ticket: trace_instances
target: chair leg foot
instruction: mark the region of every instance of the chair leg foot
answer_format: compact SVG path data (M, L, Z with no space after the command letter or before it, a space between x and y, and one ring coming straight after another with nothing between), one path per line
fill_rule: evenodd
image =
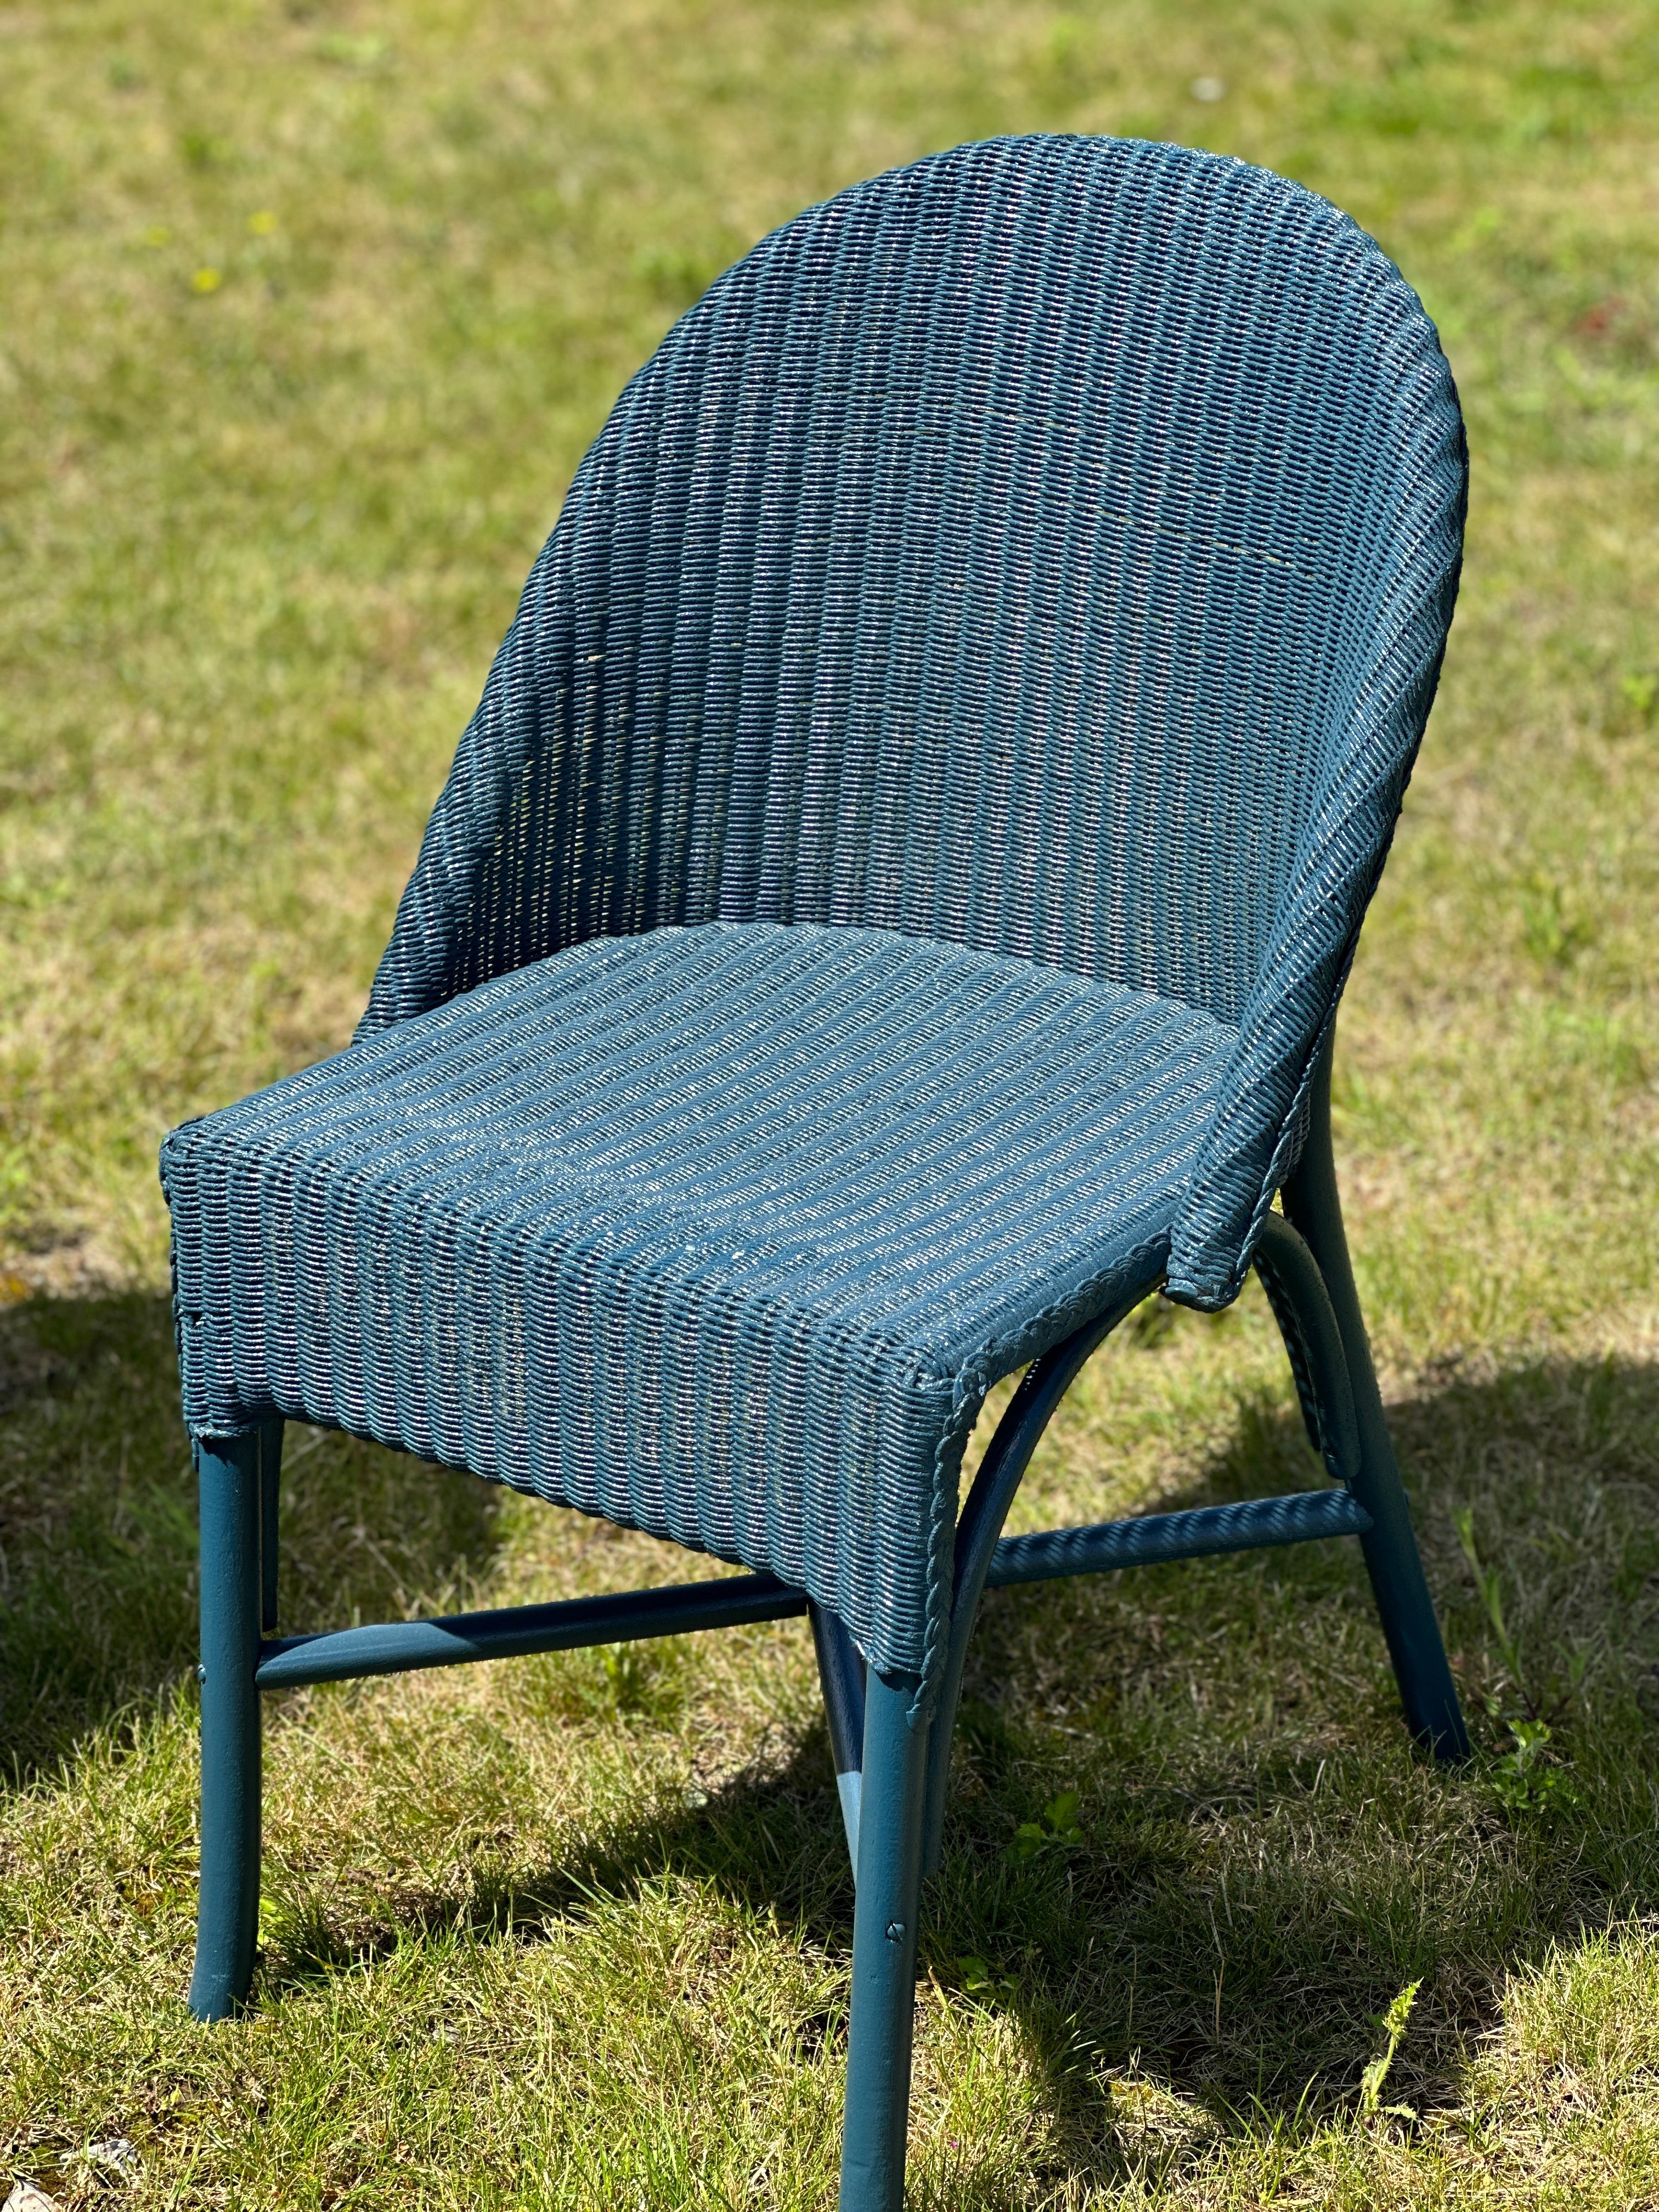
M1357 1484L1356 1495L1371 1517L1373 1527L1360 1540L1392 1662L1407 1725L1415 1740L1443 1763L1455 1763L1470 1756L1470 1743L1427 1586L1403 1488L1390 1449L1386 1468L1372 1467L1363 1493Z
M260 1440L257 1433L233 1439L201 1439L197 1445L201 1528L201 1860L197 1948L188 2007L199 2021L217 2021L230 2015L246 1996L252 1980L257 1933L259 1884L261 1764L259 1695L255 1685L262 1599L260 1563L261 1510Z
M1349 1375L1359 1442L1359 1467L1352 1492L1374 1524L1360 1540L1410 1731L1442 1762L1468 1758L1470 1745L1428 1587L1376 1382L1348 1255L1331 1146L1328 1087L1332 1043L1328 1042L1314 1088L1308 1135L1301 1163L1284 1193L1286 1214L1315 1255L1335 1314Z
M924 1798L928 1725L912 1725L909 1716L917 1685L907 1677L882 1678L872 1668L867 1680L850 2029L839 2212L902 2212L911 2064Z

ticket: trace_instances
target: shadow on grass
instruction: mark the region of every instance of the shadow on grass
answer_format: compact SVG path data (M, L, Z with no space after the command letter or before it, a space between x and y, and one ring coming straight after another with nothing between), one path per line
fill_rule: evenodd
M1453 2098L1474 2038L1492 2026L1501 1975L1561 1939L1659 1903L1659 1747L1648 1717L1659 1681L1659 1370L1591 1362L1443 1377L1394 1409L1394 1423L1479 1751L1467 1770L1436 1770L1408 1748L1358 1547L1337 1542L994 1594L984 1613L959 1736L945 1867L929 1887L922 1969L954 2002L1010 2015L1074 2171L1109 2180L1116 2124L1110 2075L1135 2063L1230 2127L1322 2117L1352 2094L1377 2045L1376 2018L1408 1982L1423 1984L1388 2093L1423 2108ZM464 1900L408 1898L377 1941L465 1922L526 1939L665 1877L708 1883L744 1912L778 1918L844 1958L854 1908L825 1740L819 1730L692 1805L668 1802L527 1879L476 1882ZM1305 1486L1318 1477L1294 1415L1246 1400L1228 1446L1173 1505ZM278 1978L325 1976L364 1950L321 1925L290 1931ZM1514 1725L1546 1714L1552 1731L1534 1770L1516 1763ZM799 2025L805 2045L845 2031L829 2014ZM1486 1594L1456 1530L1464 1515Z
M1504 1969L1590 1925L1659 1904L1655 1712L1659 1705L1659 1369L1603 1361L1441 1375L1390 1411L1480 1756L1461 1774L1432 1770L1407 1748L1357 1547L1337 1543L994 1594L982 1617L958 1741L945 1868L930 1887L922 1970L957 2003L1011 2016L1073 2168L1109 2178L1113 2071L1133 2063L1208 2109L1220 2126L1319 2112L1351 2094L1376 2044L1375 2017L1408 1981L1424 1984L1389 2091L1422 2106L1448 2096ZM186 1668L193 1657L194 1511L163 1300L132 1297L37 1303L0 1317L0 1528L6 1574L0 1660L5 1754L26 1772L69 1749L80 1731ZM706 1881L744 1911L772 1913L844 1957L854 1906L826 1747L818 1731L696 1804L667 1801L531 1879L474 1881L463 1899L399 1896L368 1929L290 1921L269 1965L276 1984L313 1980L400 1940L461 1920L522 1939L665 1876ZM297 1431L285 1479L285 1624L384 1617L490 1565L500 1492L342 1439ZM1229 1445L1170 1506L1308 1486L1318 1478L1294 1415L1243 1399ZM1545 1717L1553 1732L1540 1758L1563 1785L1540 1793L1516 1763L1514 1723ZM842 2032L829 2013L800 2027L805 2045Z
M170 1309L164 1297L137 1295L34 1299L0 1313L0 1782L26 1779L68 1753L81 1735L185 1672L196 1660L197 1522L194 1476L180 1417ZM349 1438L290 1428L283 1486L283 1619L295 1627L398 1616L416 1602L434 1601L489 1565L501 1492L471 1477L422 1465Z

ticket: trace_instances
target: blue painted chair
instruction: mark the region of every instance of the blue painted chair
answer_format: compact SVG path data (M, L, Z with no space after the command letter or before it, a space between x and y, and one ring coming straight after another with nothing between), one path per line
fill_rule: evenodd
M1371 241L1323 200L1240 162L1148 143L1036 137L959 148L849 190L762 241L672 330L586 455L464 736L351 1048L167 1139L179 1357L202 1493L203 1867L193 2010L220 2018L251 1985L258 1886L261 1692L279 1686L806 1613L815 1635L857 1887L842 2206L890 2212L902 2199L919 1887L938 1854L956 1701L985 1588L1345 1532L1360 1538L1413 1734L1443 1758L1467 1744L1383 1419L1345 1247L1329 1146L1328 1078L1334 1012L1433 695L1459 574L1467 458L1455 387L1419 301ZM672 1589L305 1637L276 1636L277 1471L285 1419L343 1429L681 1543L751 1571ZM1223 1308L1255 1264L1266 1282L1329 1488L1288 1498L998 1540L1031 1449L1088 1354L1149 1293ZM962 1450L990 1385L1025 1374L960 1511Z

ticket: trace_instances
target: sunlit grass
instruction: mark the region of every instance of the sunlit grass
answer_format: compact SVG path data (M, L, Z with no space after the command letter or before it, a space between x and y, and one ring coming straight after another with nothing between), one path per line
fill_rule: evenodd
M1115 130L1237 151L1326 191L1382 239L1441 324L1474 455L1468 565L1440 700L1346 1002L1336 1084L1339 1152L1363 1290L1480 1759L1448 1778L1408 1756L1357 1557L1334 1546L1000 1595L988 1603L963 1730L947 1863L928 1899L912 2146L916 2203L932 2207L1642 2205L1659 2170L1659 1041L1651 958L1659 864L1659 379L1651 194L1659 40L1639 5L71 5L0 9L0 1747L17 1775L0 1808L0 2191L28 2172L65 2205L817 2206L833 2202L852 1902L806 1638L796 1626L302 1694L271 1706L262 1964L253 2014L209 2033L184 2014L194 1878L193 1513L172 1369L155 1147L167 1126L344 1042L458 732L586 440L673 314L763 230L845 182L930 149L1005 129ZM289 1433L285 1626L603 1588L684 1574L684 1556L348 1442ZM1016 1508L1022 1527L1291 1486L1316 1479L1263 1304L1253 1289L1226 1317L1147 1314L1094 1363ZM1422 1982L1373 2117L1358 2094L1389 2001ZM1063 1790L1079 1792L1082 1841L1007 1849ZM1539 1768L1516 1763L1516 1726L1544 1720Z

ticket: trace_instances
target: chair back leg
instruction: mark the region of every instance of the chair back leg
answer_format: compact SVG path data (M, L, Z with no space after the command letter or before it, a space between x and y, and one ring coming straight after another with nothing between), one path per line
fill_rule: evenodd
M838 1790L854 1877L857 1880L863 1755L866 1668L843 1624L836 1614L810 1601L807 1609L814 1640Z
M1469 1741L1431 1597L1372 1364L1346 1240L1331 1145L1328 1075L1334 1038L1328 1038L1314 1087L1308 1135L1300 1164L1283 1193L1286 1216L1314 1253L1335 1315L1346 1358L1358 1436L1359 1462L1351 1488L1373 1525L1360 1540L1409 1729L1443 1762L1468 1757Z
M867 1676L848 2057L839 2212L902 2212L911 2064L928 1723L910 1719L917 1686L912 1677L882 1677L872 1668Z
M246 1997L252 1980L257 1932L259 1881L261 1765L259 1694L255 1684L262 1612L260 1438L257 1433L233 1439L198 1439L196 1449L200 1500L201 1853L197 1949L188 2006L199 2021L228 2017Z

